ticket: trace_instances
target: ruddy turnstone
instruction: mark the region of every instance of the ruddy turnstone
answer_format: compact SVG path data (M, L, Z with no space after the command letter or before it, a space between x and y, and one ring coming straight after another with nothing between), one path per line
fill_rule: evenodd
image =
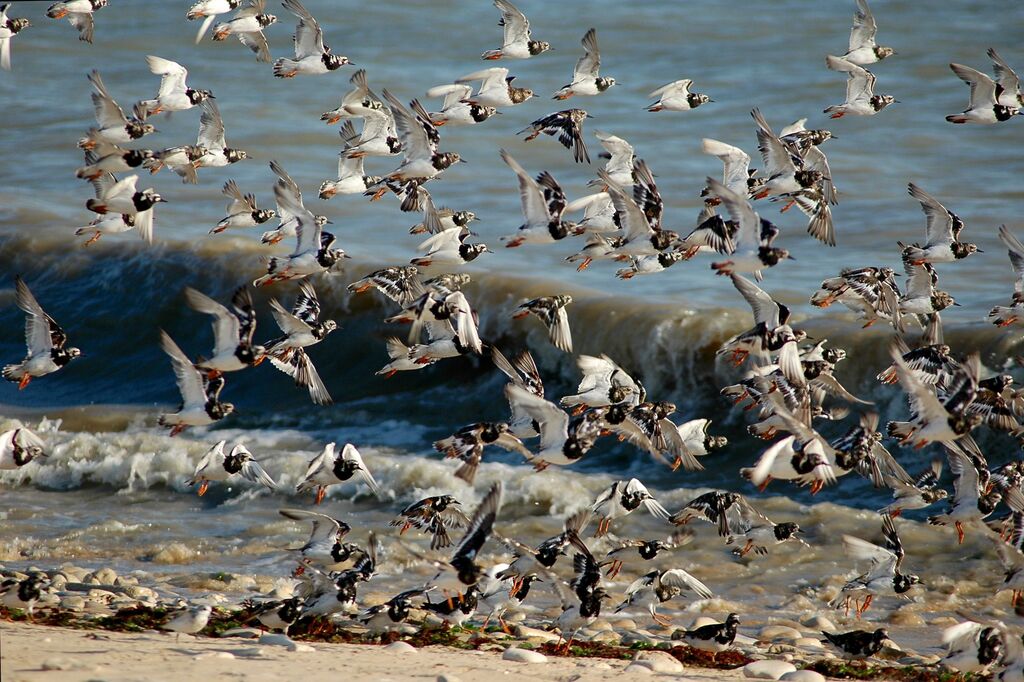
M452 542L448 532L448 528L461 528L469 525L470 519L462 510L460 502L451 495L442 495L425 498L407 506L400 513L398 517L390 522L391 526L401 526L400 534L404 534L411 526L429 533L432 537L430 546L432 550L443 549L451 546Z
M279 180L275 185L274 189L279 215L283 221L295 222L296 248L286 257L270 257L267 262L267 273L254 281L253 286L264 286L278 282L294 279L300 279L330 270L343 258L348 257L343 250L332 248L336 240L332 233L322 230L323 222L302 205L301 195L297 193L297 187L283 180Z
M217 223L217 225L209 231L212 235L230 228L245 228L260 225L276 217L276 211L269 209L258 209L255 195L251 193L243 194L234 180L228 180L222 188L222 193L230 199L226 210L227 215Z
M404 157L401 165L384 177L389 180L405 183L412 181L424 182L433 179L451 166L461 161L460 154L453 152L438 152L438 145L441 139L429 116L416 99L411 102L411 112L385 88L384 97L391 110L399 136ZM379 189L375 198L385 193L385 189Z
M501 150L501 158L517 175L523 214L525 221L514 236L506 237L506 247L513 248L528 242L533 243L547 243L560 240L568 236L573 224L562 219L567 201L563 190L554 178L546 171L542 172L535 181L505 150Z
M466 103L497 108L510 107L523 103L535 95L530 88L519 88L512 85L516 77L508 75L508 69L495 67L471 73L456 80L455 84L466 84L480 81L477 92L466 99Z
M148 243L152 243L154 236L154 219L155 203L167 202L151 188L141 191L136 190L138 175L130 175L119 181L107 172L91 181L96 197L86 202L86 207L104 218L89 224L89 228L96 231L90 243L96 240L103 232L120 232L135 228L142 239Z
M45 443L40 437L30 430L24 427L19 427L0 433L0 470L13 470L24 466L33 461L42 462L49 458L45 450Z
M608 533L612 521L625 516L637 509L642 505L646 511L656 518L667 521L671 515L650 493L644 485L635 477L627 481L616 481L597 498L590 509L598 519L598 525L593 537L601 537Z
M48 8L46 14L51 19L67 19L72 26L79 32L79 40L92 44L94 35L94 13L107 6L109 0L64 0L52 4Z
M858 618L869 608L875 596L884 596L893 595L902 597L914 586L921 583L921 579L916 575L903 573L901 569L905 553L892 518L886 514L882 514L882 530L885 541L885 547L879 546L856 537L844 535L842 541L847 554L856 561L870 561L870 567L867 571L847 583L829 605L835 608L845 607L848 611L851 599L856 603L856 614Z
M259 604L253 611L253 617L264 627L270 630L279 630L286 635L290 627L303 616L304 604L302 597L292 597L284 600L275 600Z
M543 382L535 362L529 351L525 350L512 361L508 360L497 347L491 346L490 356L496 367L506 375L511 383L540 398L544 399L544 389ZM511 433L520 438L529 438L539 435L532 417L522 409L516 402L509 400L511 416L508 422Z
M705 182L722 201L731 218L737 223L738 227L735 237L735 250L727 260L710 264L717 274L730 275L737 273L754 273L759 279L761 270L774 266L783 260L793 258L786 249L772 246L779 229L759 216L745 197L730 190L714 178L708 177Z
M937 487L942 470L942 459L936 458L926 470L915 479L908 483L889 477L884 478L886 483L892 490L894 501L880 511L894 517L900 516L904 510L925 508L948 497L947 490Z
M154 154L152 150L123 149L111 143L98 139L92 149L84 151L85 165L76 170L75 177L90 181L95 180L105 173L119 173L134 170L153 158Z
M20 363L3 365L2 374L3 378L10 382L17 383L20 391L28 386L31 380L57 371L82 354L78 348L67 346L68 335L53 318L44 311L21 276L15 276L16 302L19 308L26 314L25 333L27 352L26 357Z
M714 102L708 95L701 93L691 93L690 88L694 82L690 79L681 79L663 86L650 93L647 98L657 99L645 109L649 112L672 111L688 111L696 108L705 103Z
M87 78L95 90L91 96L98 128L90 128L88 136L78 141L78 146L85 149L90 149L95 145L94 139L102 139L110 143L119 144L130 142L157 131L152 124L146 123L147 111L145 107L137 105L134 109L132 118L128 118L117 103L110 95L98 71L93 69Z
M718 623L710 623L694 629L674 632L671 640L677 640L691 647L716 654L732 647L736 637L740 620L737 613L730 613L724 622Z
M610 579L617 576L624 562L619 557L628 552L635 551L645 561L653 560L663 551L670 551L676 548L690 543L694 538L694 533L688 529L683 528L676 531L666 538L651 540L639 539L617 540L614 547L608 551L606 558L614 558L607 574Z
M484 447L488 445L496 445L508 451L517 452L527 457L531 456L530 452L515 435L510 432L509 425L503 422L481 422L462 427L451 436L433 442L434 449L448 457L461 460L463 464L455 471L454 476L472 484L483 455Z
M822 631L828 642L838 649L842 657L846 659L865 659L878 653L889 638L887 630L882 627L872 632L868 631L856 630L844 633L831 633Z
M329 486L346 482L356 476L361 483L365 483L378 499L381 495L380 488L356 447L350 443L346 443L340 453L336 453L336 446L334 442L327 443L320 453L310 461L303 478L296 487L296 492L301 493L316 489L316 503L320 504L324 497Z
M942 643L948 646L947 654L938 662L961 673L984 674L993 666L997 664L1003 656L1005 638L1010 635L1004 633L1003 628L997 625L984 624L972 621L967 621L946 628L943 632Z
M311 563L327 571L337 570L347 563L360 559L365 553L362 549L353 544L343 542L344 538L351 532L351 527L348 523L321 513L297 509L280 509L279 513L284 517L292 520L313 522L309 538L302 546L288 551L300 554L303 566ZM297 569L296 573L301 574L305 572Z
M30 21L26 18L17 17L13 18L7 16L7 12L11 7L13 3L5 3L0 8L0 68L10 71L11 67L11 51L12 47L11 42L14 36L26 28L31 26Z
M358 69L349 80L354 88L343 97L339 107L322 114L320 120L325 121L329 126L343 119L362 118L367 116L372 112L386 112L387 108L378 95L369 88L367 77L365 69Z
M560 350L567 353L572 353L572 343L571 332L565 307L574 301L570 295L557 295L536 298L525 302L518 306L512 316L513 319L520 319L532 313L542 321L547 329L551 343Z
M394 596L385 603L369 607L358 614L356 620L365 625L371 634L379 634L391 631L405 622L409 616L413 607L412 599L425 595L425 590L419 588L405 591Z
M1004 327L1015 323L1024 318L1024 245L1004 224L999 227L999 239L1008 250L1008 255L1015 275L1014 292L1010 306L997 306L991 309L988 315L988 320L997 326Z
M846 101L842 104L827 107L823 112L830 114L833 119L840 118L848 114L852 115L871 116L876 114L886 107L897 101L892 95L878 95L874 94L876 79L875 75L866 69L842 58L830 55L826 56L826 65L830 70L848 73Z
M235 410L231 403L221 402L219 397L224 385L223 376L211 379L204 373L200 372L165 331L161 330L161 347L170 358L176 377L177 386L182 397L182 401L176 412L160 414L158 422L161 426L171 427L170 435L175 436L189 426L207 426L227 417Z
M218 24L214 28L213 41L223 41L230 35L235 35L243 45L256 54L257 61L267 63L271 61L269 46L262 30L277 22L277 16L265 13L265 0L250 0L246 7L237 11L230 21Z
M266 356L265 347L252 343L256 325L256 316L252 301L250 290L244 286L238 288L232 296L231 302L233 311L193 288L185 288L185 296L190 308L213 317L214 348L211 358L197 361L195 367L214 377L225 372L237 371L259 365Z
M334 320L320 320L320 307L315 290L306 280L300 283L300 292L290 313L275 299L270 300L271 312L285 335L266 342L263 346L273 366L293 378L298 386L306 388L315 404L324 405L333 403L331 396L308 355L304 349L320 342L338 327Z
M223 167L248 158L247 152L241 149L231 148L226 145L224 123L217 106L214 101L207 99L200 104L201 109L200 124L197 142L197 147L203 148L206 152L194 162L195 168L206 167Z
M685 259L685 253L676 251L661 254L636 257L630 257L630 267L617 270L616 277L623 280L628 280L640 275L656 274L664 271L676 263Z
M936 525L945 525L952 521L957 531L958 543L962 544L965 537L965 526L983 520L992 514L1001 501L1006 503L1011 510L1024 513L1024 497L1019 488L1012 488L1002 491L997 487L990 489L986 482L982 482L982 475L988 476L988 469L979 470L979 466L983 466L983 461L977 462L964 450L958 445L946 444L947 454L950 470L954 475L954 495L945 513L928 517L929 523Z
M655 622L663 626L670 626L671 620L657 613L657 606L678 596L692 594L701 599L711 599L714 595L705 584L683 569L672 569L651 571L633 582L626 590L624 601L616 607L615 612L620 612L627 608L638 607L648 611Z
M0 583L0 604L9 609L18 609L26 612L28 619L32 619L35 606L49 586L49 581L45 575L32 572L25 578L19 579L14 577L5 579Z
M976 245L959 241L959 237L964 227L963 221L954 213L948 210L931 195L913 183L908 184L908 193L920 202L922 210L926 217L926 242L923 247L916 245L905 247L902 252L903 259L916 265L952 262L959 260L979 251Z
M187 20L192 21L202 18L203 20L195 38L195 44L199 44L218 15L224 14L237 9L241 3L241 0L199 0L191 6L186 15Z
M338 132L345 141L343 149L338 153L338 162L337 179L324 180L319 188L318 197L323 200L328 200L339 194L347 195L364 193L381 181L381 176L369 176L365 174L363 156L359 155L353 157L349 155L352 145L358 143L359 135L355 133L351 122L347 121Z
M294 39L294 59L283 57L276 60L273 66L274 77L290 78L300 74L309 75L326 74L352 62L346 57L334 54L324 45L323 31L316 20L298 0L284 0L283 7L298 18Z
M517 384L506 384L505 393L514 413L521 412L529 416L536 424L540 437L537 453L530 459L536 469L541 470L550 464L564 466L572 464L581 458L591 449L603 430L603 426L600 421L589 416L585 416L573 419L561 408Z
M494 0L494 5L501 12L502 17L499 23L503 28L503 43L501 48L484 52L481 57L486 60L497 60L504 57L516 59L526 59L540 54L550 49L549 43L532 39L529 21L523 13L508 0Z
M386 296L404 307L408 306L423 294L423 286L418 269L414 266L392 266L377 270L362 278L348 285L348 291L358 294L375 288Z
M576 394L562 397L559 403L564 407L572 407L574 414L580 414L587 408L601 407L623 403L633 406L642 402L645 396L642 386L628 374L625 370L606 355L597 356L581 355L575 360L582 375Z
M602 93L614 85L616 81L611 77L599 77L600 63L600 54L597 41L595 28L590 28L580 42L585 50L584 54L577 62L574 68L572 81L554 94L553 98L557 100L565 100L575 95L592 96Z
M841 57L852 63L860 66L876 63L896 53L892 47L879 46L876 42L877 24L869 7L866 0L856 0L857 10L854 16L847 52Z
M149 100L142 100L136 105L136 109L150 116L163 112L185 111L192 108L214 97L210 90L198 90L188 87L186 83L188 73L186 68L176 62L156 56L150 55L145 58L152 74L161 76L161 81L156 98Z
M1019 78L1015 71L1001 58L994 48L988 48L987 54L993 63L993 70L997 86L996 97L997 103L1009 106L1019 107L1024 106L1024 96L1021 92Z
M272 490L277 490L277 484L254 458L249 450L243 444L235 444L227 454L224 449L226 441L221 440L208 450L197 464L192 476L186 483L191 486L199 483L198 496L205 495L211 481L226 481L239 474L248 481L261 484Z
M590 163L590 159L583 136L583 124L586 118L592 118L584 109L568 109L550 114L534 121L527 127L516 134L520 134L530 131L524 141L531 141L542 133L552 136L557 136L558 142L566 148L572 151L574 159L577 163Z
M497 108L468 102L472 95L473 88L465 84L449 84L430 88L426 94L429 98L444 97L440 112L431 112L429 116L434 125L439 127L447 124L458 125L472 125L484 122L497 113Z
M988 76L972 68L956 63L950 63L950 68L959 78L970 86L970 99L968 108L961 113L946 116L946 121L957 124L971 123L986 124L993 124L1009 120L1015 116L1022 113L1020 104L1003 104L998 101L996 83Z

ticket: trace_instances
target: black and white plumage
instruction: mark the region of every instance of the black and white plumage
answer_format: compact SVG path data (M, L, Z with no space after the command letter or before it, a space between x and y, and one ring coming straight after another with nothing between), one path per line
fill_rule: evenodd
M92 44L94 35L94 13L107 6L109 0L62 0L49 5L46 14L51 19L67 19L72 26L79 32L79 40Z
M265 0L250 0L247 6L237 11L230 21L215 25L212 37L214 41L223 41L230 35L235 35L243 45L256 54L257 61L267 63L271 61L269 46L263 30L277 22L277 16L265 13Z
M305 349L320 342L339 327L332 319L320 320L321 308L315 289L308 281L301 281L300 290L290 313L275 298L270 301L271 311L278 325L286 335L270 340L264 344L266 354L273 366L293 378L297 386L307 388L313 402L321 406L334 402Z
M96 139L93 149L86 151L84 155L85 165L76 170L76 177L90 181L96 180L105 173L116 173L127 172L145 165L154 159L154 154L153 150L145 150L125 149L101 139Z
M572 151L574 160L578 163L590 163L590 159L583 136L583 123L586 118L592 118L584 109L568 109L549 114L532 122L528 127L521 130L518 134L530 131L524 141L531 141L542 133L552 136L557 136L558 142L566 148Z
M0 6L0 69L11 71L11 60L12 38L26 28L31 26L31 22L27 18L13 17L8 17L7 14L13 3L6 3Z
M547 328L551 342L555 347L567 353L572 353L572 341L571 332L566 311L566 306L572 303L572 297L568 295L557 295L535 298L519 305L513 315L513 319L519 319L532 313L540 319Z
M973 123L982 124L993 124L1007 121L1022 113L1020 104L1007 104L999 103L997 96L997 85L990 77L974 69L961 64L950 63L950 68L959 78L970 86L970 99L968 108L961 113L946 116L946 121L957 124Z
M366 552L354 545L342 541L350 533L351 527L348 523L327 515L301 509L280 509L279 513L286 518L298 521L312 521L312 527L309 538L303 546L288 550L300 555L303 564L311 563L325 571L337 570L357 557L361 557Z
M282 236L287 233L284 229L285 224L293 225L296 238L296 248L286 257L272 257L267 260L267 273L254 281L253 286L264 286L282 281L305 278L312 275L329 271L343 258L347 257L344 250L332 248L336 240L334 235L322 229L326 220L311 213L304 205L297 185L277 162L271 161L271 167L279 178L274 188L278 214L283 224L277 231ZM264 241L268 241L268 235L264 234ZM269 241L277 241L271 237Z
M392 266L377 270L349 285L348 290L353 293L361 293L375 288L389 298L403 306L408 306L423 294L423 286L417 266Z
M403 160L399 167L385 176L389 180L405 183L411 181L426 182L436 177L451 166L461 161L460 154L453 152L439 152L440 136L428 113L424 110L418 100L413 100L410 104L411 109L406 107L385 88L383 94L394 118L396 128L401 144ZM379 189L375 198L381 196L387 189Z
M999 327L1005 327L1016 323L1024 317L1024 244L1004 225L1000 225L998 234L1000 240L1008 250L1008 254L1014 274L1014 292L1009 306L997 306L991 309L988 315L988 320Z
M324 446L323 450L309 462L303 478L296 487L296 492L300 493L315 489L317 505L323 500L327 487L345 482L355 477L370 488L374 495L380 497L381 493L380 487L369 470L355 446L347 442L340 452L336 452L336 443L330 442Z
M233 293L231 310L202 293L192 288L185 288L185 296L188 303L195 310L213 317L214 345L213 353L209 359L197 361L196 367L213 377L225 372L237 371L260 364L266 355L265 347L252 343L256 325L256 317L250 290L244 286L239 288Z
M494 523L500 510L502 494L502 482L496 482L491 487L472 514L461 539L455 549L449 562L436 561L422 554L417 550L407 545L402 545L407 552L435 567L438 571L428 582L426 586L441 589L449 597L450 593L458 594L475 586L485 575L486 571L477 561L483 546L492 533Z
M121 108L109 93L98 71L94 70L88 74L88 79L94 90L91 96L98 128L90 128L87 136L78 141L79 148L92 149L96 139L102 139L110 143L119 144L127 143L157 131L155 127L146 121L148 112L144 106L135 106L132 118L127 117Z
M479 604L480 592L474 583L468 587L465 592L453 598L438 602L424 602L420 608L433 614L449 627L459 627L475 614Z
M259 603L253 611L253 616L263 626L271 630L280 630L286 635L290 627L304 615L304 600L299 596L281 600Z
M534 96L534 92L528 88L519 88L512 85L517 76L509 76L506 68L495 67L478 71L459 78L454 82L459 85L480 81L476 92L466 99L467 103L482 106L489 106L499 108L510 107L523 103Z
M705 651L717 653L728 650L734 643L740 622L738 615L734 613L729 613L724 623L710 623L694 629L673 633L672 639L681 641L687 645Z
M834 633L822 632L828 642L834 646L844 659L865 659L878 653L889 638L888 631L882 627L872 632L868 631L857 630L844 633Z
M965 537L965 527L982 521L993 513L1000 502L1005 502L1012 511L1024 513L1024 496L1019 488L1009 488L1003 491L996 487L989 489L987 480L983 481L982 477L988 477L989 473L983 460L979 461L959 444L946 444L949 467L954 476L954 494L945 513L928 517L929 523L936 525L946 525L952 522L956 529L958 537L958 544L962 544ZM977 449L975 444L971 449Z
M157 420L160 425L170 427L172 436L176 435L189 426L207 426L227 417L234 411L234 404L220 401L220 393L224 385L223 377L210 378L205 374L200 372L165 331L161 330L161 347L170 358L176 377L177 385L183 400L175 413L162 413Z
M941 475L943 464L941 459L937 458L932 461L930 467L913 480L906 482L887 476L884 481L893 491L894 501L880 511L894 517L901 516L904 510L909 510L925 508L948 497L947 491L939 487L939 479Z
M658 625L669 625L671 621L657 613L657 606L677 596L693 594L700 599L710 599L714 596L711 590L702 582L683 569L675 569L651 571L633 582L626 590L624 601L614 609L618 612L631 607L638 607L647 610Z
M338 155L337 178L324 180L319 188L318 195L320 199L328 200L339 194L345 195L364 194L382 180L381 176L370 176L365 174L364 165L364 155L351 155L351 151L361 138L355 131L351 121L345 121L338 134L343 138L344 146Z
M604 424L594 412L574 418L559 407L521 385L513 383L505 385L505 394L512 408L513 414L524 413L532 419L540 435L540 441L530 461L539 471L551 464L562 466L570 465L579 460L591 449L604 428Z
M462 510L460 502L451 495L442 495L425 498L409 505L403 509L398 517L390 522L391 526L401 526L400 534L403 534L413 527L432 534L430 549L434 550L448 548L452 543L447 529L464 527L470 524L470 519Z
M505 374L512 384L539 398L544 399L544 385L535 362L528 350L519 354L513 361L509 361L499 349L491 346L491 358L497 368ZM519 438L529 438L539 435L532 417L521 408L518 403L510 399L509 403L511 414L508 424L511 433Z
M317 21L298 0L284 0L283 7L297 17L298 21L294 36L294 58L281 57L274 62L273 71L275 77L290 78L300 74L315 75L328 73L350 63L347 57L335 54L325 45L322 29Z
M152 243L153 237L155 204L167 201L152 188L137 191L138 175L129 175L117 181L111 174L102 174L92 182L96 197L86 201L86 209L101 215L121 215L122 221L126 221L125 216L132 216L135 228L142 239L148 243Z
M462 460L462 465L455 471L454 476L472 484L483 455L484 447L488 445L496 445L508 451L517 452L527 457L531 456L530 452L515 435L510 432L509 424L502 422L480 422L463 427L450 436L434 442L434 449L449 458Z
M1001 625L980 623L969 620L946 628L943 632L942 641L948 648L946 655L941 659L940 663L962 673L985 674L991 667L999 662L1003 655L1006 637L1010 636Z
M577 62L574 68L572 81L554 94L553 98L557 100L564 100L576 95L590 96L597 95L607 90L615 84L615 79L610 77L603 77L599 75L601 60L597 41L595 28L590 28L581 41L584 48L584 54Z
M429 116L434 125L439 127L445 125L473 125L481 123L489 119L498 112L496 107L470 103L473 90L471 85L455 83L436 86L427 90L426 95L431 98L444 97L440 112L430 112Z
M366 626L371 634L379 634L393 630L405 622L413 608L412 599L425 595L425 590L416 588L399 593L384 603L369 607L358 614L356 620Z
M527 18L517 7L507 0L494 0L494 5L501 12L502 17L499 23L503 28L503 42L501 48L484 52L481 57L486 60L497 60L502 58L525 59L538 55L550 49L549 42L534 40L531 35L530 24Z
M240 228L253 227L264 223L277 216L273 209L259 209L257 203L255 195L251 193L243 194L234 180L227 180L221 192L230 199L227 209L227 215L217 223L217 225L209 231L212 235L230 228Z
M825 309L837 301L859 315L864 322L864 327L870 327L879 320L890 321L898 327L900 323L900 314L899 301L901 294L895 280L895 271L891 268L865 267L861 268L844 268L837 277L833 277L823 281L820 289L813 294L810 300L811 304Z
M631 407L637 405L644 400L646 396L643 387L606 354L599 357L582 354L576 358L576 364L582 374L576 394L562 397L559 404L564 407L573 408L573 414L578 415L588 408L602 407L624 403Z
M712 193L720 198L731 218L738 226L734 239L735 248L727 260L712 263L711 267L716 273L726 275L752 273L759 278L761 270L774 266L785 259L791 259L788 250L772 246L779 229L759 216L745 197L732 191L716 179L709 177L705 180Z
M25 611L31 620L35 606L49 587L49 581L45 575L32 572L27 577L20 579L13 577L0 581L0 604L9 609L17 609Z
M847 535L842 536L843 545L848 555L856 561L870 561L869 570L846 583L830 605L836 608L845 607L848 611L851 599L856 603L856 612L859 617L869 608L875 596L894 596L903 597L914 586L921 583L921 579L916 575L901 572L905 554L902 543L891 516L882 513L882 530L885 543L884 547L866 541L860 538Z
M916 265L953 262L964 258L978 251L977 245L959 241L959 237L964 227L963 221L954 213L950 211L932 196L913 183L908 184L908 193L920 202L922 210L926 217L926 237L924 246L913 245L904 248L902 253L903 259Z
M81 350L67 345L68 337L62 327L49 315L44 311L21 276L15 276L16 304L26 314L25 335L27 352L25 357L20 363L4 365L1 373L5 380L18 384L19 390L24 389L32 379L56 372L81 355Z
M671 516L665 508L654 498L643 484L635 477L626 481L616 481L597 498L592 506L592 511L599 521L598 527L595 532L595 537L600 537L607 534L612 521L627 515L642 505L646 511L656 518L667 521Z
M545 170L534 180L518 162L504 150L501 150L501 158L515 173L517 177L523 214L525 219L515 235L503 238L508 248L518 247L524 243L548 243L568 237L573 225L562 218L567 202L564 192L555 179Z
M891 95L878 95L873 92L876 82L876 76L866 69L845 59L828 54L826 58L826 65L830 70L847 73L846 99L844 103L827 107L824 111L834 120L847 115L873 116L897 100Z
M670 111L688 111L696 108L703 104L713 101L707 94L689 92L694 82L690 79L680 79L659 88L650 93L647 98L657 99L645 109L649 112Z
M140 101L136 106L136 110L143 112L148 116L152 116L158 113L188 110L213 97L212 92L208 90L198 90L188 87L186 82L188 75L188 70L179 63L153 55L149 55L145 58L152 74L162 76L157 96L153 99Z
M241 0L197 0L190 8L186 14L186 20L191 21L198 19L203 19L194 41L198 45L201 41L218 16L235 10L241 5Z
M989 48L986 53L991 60L996 83L996 100L1000 104L1019 107L1024 106L1024 97L1020 89L1020 80L1017 74L994 48Z
M34 461L42 463L48 458L45 442L36 434L28 428L21 426L0 433L0 470L12 470L20 468Z
M896 53L892 47L880 46L876 44L877 24L866 0L856 0L857 10L854 16L847 52L842 57L853 64L864 65L876 63Z
M188 486L199 484L198 495L205 495L211 481L227 481L238 474L250 482L262 484L271 490L277 490L277 484L255 459L250 451L243 444L235 444L227 454L224 449L227 441L221 440L208 450L197 464L191 477L187 482Z
M606 557L612 559L612 563L607 572L607 576L611 579L617 576L624 563L622 558L628 553L636 552L643 561L653 561L662 551L669 551L690 543L695 537L694 533L688 529L683 528L675 531L667 537L652 540L638 539L617 540L612 548L607 553Z
M545 540L535 547L528 546L513 539L497 536L514 553L515 558L508 566L494 575L499 581L511 578L515 580L510 591L515 592L521 587L526 576L536 572L542 574L550 581L558 580L552 570L559 558L566 554L568 547L575 542L590 520L590 509L581 509L565 519L562 532Z
M563 599L563 611L554 622L568 649L579 630L592 624L600 615L603 600L610 597L602 585L603 579L602 566L578 535L571 535L570 542L578 550L573 559L574 576L569 584L576 598L576 603Z
M324 121L327 125L331 125L343 119L364 118L364 127L370 122L365 118L374 112L390 115L386 106L380 98L369 86L365 69L358 69L348 81L354 86L342 99L340 106L321 115L320 120Z
M200 103L201 112L200 119L200 125L197 140L197 146L206 152L193 163L196 168L205 167L223 167L248 158L247 152L240 149L228 147L225 138L225 126L218 107L214 101L207 99Z

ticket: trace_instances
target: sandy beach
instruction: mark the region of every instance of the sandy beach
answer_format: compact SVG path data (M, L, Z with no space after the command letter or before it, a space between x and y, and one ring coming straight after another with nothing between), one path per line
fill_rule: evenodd
M0 677L6 682L84 682L92 680L127 682L179 679L198 674L207 679L237 678L255 682L289 679L324 679L338 675L351 680L434 680L444 676L451 682L502 679L510 682L543 679L580 681L647 679L654 671L650 667L635 665L627 672L632 661L548 657L545 663L523 663L503 660L500 651L466 651L442 647L411 649L365 645L301 644L297 652L278 645L261 645L248 640L181 637L176 644L174 634L103 632L0 622ZM686 667L676 679L729 681L743 679L741 673Z

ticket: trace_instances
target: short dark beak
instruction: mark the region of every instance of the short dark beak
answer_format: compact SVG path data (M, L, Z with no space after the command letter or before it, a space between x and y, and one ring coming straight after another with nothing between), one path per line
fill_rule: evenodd
M595 117L588 113L586 114L586 118L593 118Z
M979 248L980 249L976 249L976 253L984 253L984 251L983 250Z
M328 221L327 219L326 224L334 224L333 221L329 220Z
M216 98L212 93L208 95L208 98L212 99L216 99Z
M791 255L787 255L787 259L792 260L797 260Z
M839 139L837 135L833 134L831 135L831 139Z
M459 161L462 163L468 163L467 159L463 158L460 157Z
M952 304L953 305L959 307L962 305L954 301Z

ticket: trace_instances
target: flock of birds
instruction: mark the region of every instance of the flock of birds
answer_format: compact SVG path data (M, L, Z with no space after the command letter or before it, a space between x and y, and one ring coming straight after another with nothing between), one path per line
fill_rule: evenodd
M891 267L848 268L823 283L810 302L822 308L839 301L865 322L893 326L892 363L877 379L904 389L911 416L881 427L874 405L848 392L832 374L847 353L822 341L809 345L787 309L754 281L790 254L774 244L782 230L756 212L753 201L770 198L807 215L807 232L827 246L837 244L830 208L840 197L822 145L834 135L797 122L776 133L758 109L752 110L763 170L755 171L742 148L704 138L703 151L723 161L723 178L707 178L698 225L686 237L662 227L663 202L649 165L619 136L596 133L608 160L592 183L596 192L571 202L549 172L534 177L504 150L499 154L517 178L525 222L504 241L507 248L584 236L584 246L566 259L582 270L598 259L623 263L619 278L653 274L703 253L718 255L711 268L728 278L753 311L754 326L723 343L719 356L747 369L742 380L721 390L725 397L758 417L749 433L772 443L742 475L763 490L772 480L789 480L817 492L852 471L893 490L893 502L880 512L884 546L846 535L842 542L853 560L870 567L844 586L831 605L862 615L877 597L902 597L923 580L903 570L905 555L894 520L905 512L947 500L938 460L915 477L882 446L886 436L913 449L941 443L956 481L948 507L928 521L990 536L1015 605L1024 590L1024 466L1015 461L992 470L971 434L978 428L1019 436L1024 396L1008 373L985 378L978 354L961 357L943 341L940 311L956 302L938 287L937 270L980 251L961 239L965 222L917 184L907 186L926 216L924 242L900 246L907 284L901 288ZM728 445L724 437L709 434L710 419L674 422L675 404L650 398L641 382L606 355L576 357L582 377L576 394L551 402L529 350L510 358L480 338L477 315L464 290L470 276L453 271L490 250L470 241L473 212L436 207L427 188L461 157L441 148L440 127L476 125L535 96L503 67L491 67L430 89L426 97L444 99L439 112L373 92L362 69L351 77L353 88L322 121L342 124L338 176L322 182L319 199L341 195L395 196L402 211L423 213L411 232L429 234L409 265L382 268L348 286L355 294L375 289L398 306L387 322L410 324L408 338L390 337L385 377L470 354L487 356L507 378L508 421L471 423L433 445L460 464L453 475L472 484L487 445L521 453L538 470L573 465L602 438L618 436L673 469L701 470L700 458ZM806 544L798 523L773 523L739 492L709 491L672 514L635 478L614 483L591 506L565 519L564 531L533 546L497 533L503 488L498 482L468 514L452 495L429 497L402 509L391 526L429 534L431 551L455 547L447 562L400 541L405 552L438 568L430 582L360 611L356 587L378 573L378 537L371 530L364 545L346 542L350 524L318 512L282 508L285 517L313 522L309 542L293 551L299 560L297 596L258 607L260 622L285 631L299 617L350 615L378 633L402 623L418 608L458 626L479 613L498 619L525 601L535 581L550 584L565 605L553 624L567 641L598 617L611 594L604 588L626 562L645 562L684 545L694 536L686 523L695 518L710 522L736 555L763 554L786 541ZM214 349L194 361L163 331L159 340L174 369L183 403L158 419L171 433L215 424L232 415L234 405L221 399L227 375L271 360L322 406L332 399L308 352L339 326L323 318L313 281L348 258L283 167L273 161L275 210L266 209L229 179L227 213L211 234L280 222L260 238L267 245L294 238L295 248L287 255L270 257L253 287L300 282L291 309L272 299L269 306L282 334L258 344L251 286L239 287L227 305L191 288L185 290L187 305L213 320ZM161 79L156 97L135 103L130 116L112 99L97 71L89 73L96 123L79 142L86 163L75 172L96 190L85 206L98 216L76 233L90 238L135 230L146 242L154 240L154 210L163 199L153 188L140 189L137 169L171 169L186 183L197 183L197 171L243 162L247 152L230 147L212 92L190 87L185 66L151 55L146 64ZM865 0L858 0L847 53L826 58L827 68L847 74L846 100L823 110L833 118L876 115L896 100L874 92L876 77L865 68L897 53L875 43L876 22ZM968 620L946 631L946 665L967 673L999 668L1001 680L1024 680L1024 645L1017 627ZM83 355L18 277L15 301L26 314L27 357L3 368L3 377L23 388ZM217 42L234 35L264 63L272 60L264 31L278 22L261 0L200 0L186 14ZM990 48L994 78L957 63L950 68L971 87L969 107L949 122L991 124L1011 120L1024 104L1016 73ZM273 76L284 78L330 73L351 62L328 47L317 21L298 0L283 0L283 7L297 19L293 56L273 61ZM682 568L650 570L629 586L616 610L636 609L667 625L657 606L675 597L710 599L712 589ZM296 492L313 492L319 505L328 487L356 479L379 493L375 479L354 445L329 443L311 463ZM219 441L198 464L191 481L203 495L210 483L242 477L276 490L276 483L244 445ZM503 45L482 55L484 60L528 59L549 51L549 43L533 39L527 18L507 0L494 0L503 26ZM556 100L600 95L616 83L602 74L596 30L587 30L571 81L553 95ZM639 507L666 523L667 538L613 541L601 560L582 537L593 520L597 539ZM587 111L567 108L531 122L520 133L553 136L581 163L591 162L583 132ZM153 116L199 108L198 142L159 150L124 148L155 132ZM514 317L535 316L547 327L552 345L573 352L567 295L549 295L521 303ZM1015 278L1013 299L988 315L998 327L1024 322L1024 245L1003 225L998 234L1008 250ZM0 434L0 470L46 461L46 443L26 427ZM713 101L684 78L653 91L648 112L689 111ZM732 613L725 621L678 633L684 643L716 652L732 646L740 620ZM108 0L71 0L50 6L48 16L69 21L91 43L95 15ZM881 629L826 635L845 656L862 658L877 652L889 636ZM0 587L5 606L31 607L47 587L38 575ZM8 16L10 4L0 7L0 66L10 69L12 41L31 24ZM178 632L198 632L211 614L205 606L187 610L167 625ZM514 555L510 563L483 565L482 548L492 536ZM401 156L400 165L380 177L365 174L366 158ZM847 433L831 440L818 433L816 421L840 421L855 416ZM572 552L573 579L567 584L554 571L560 557ZM464 528L457 544L449 533Z

